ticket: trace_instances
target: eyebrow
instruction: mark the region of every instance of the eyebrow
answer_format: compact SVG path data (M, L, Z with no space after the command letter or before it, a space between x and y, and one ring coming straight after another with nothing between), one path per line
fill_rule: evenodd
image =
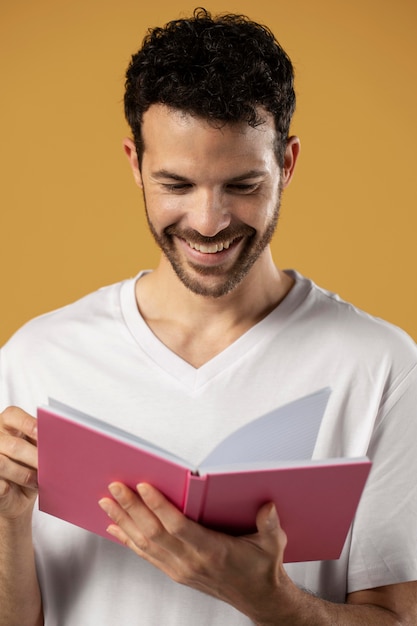
M249 179L262 177L266 175L266 172L263 170L257 170L253 169L243 173L237 176L230 179L229 178L229 182L238 182L240 181Z
M192 182L186 177L178 174L165 169L162 169L157 171L152 174L153 177L159 179L168 179L185 182ZM262 170L253 169L248 171L231 178L226 181L231 183L265 176L266 172Z
M162 179L162 178L166 179L170 179L180 181L187 181L189 180L185 177L170 171L163 169L162 169L152 173L152 177L155 178Z

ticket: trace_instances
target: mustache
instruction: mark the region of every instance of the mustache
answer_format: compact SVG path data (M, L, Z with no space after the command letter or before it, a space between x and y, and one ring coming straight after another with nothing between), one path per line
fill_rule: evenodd
M232 241L239 238L248 237L248 238L253 237L256 233L255 229L247 225L242 224L228 227L220 231L213 236L206 236L202 235L197 231L193 229L180 229L175 225L170 225L163 230L165 234L170 237L175 236L192 242L198 244L218 244Z

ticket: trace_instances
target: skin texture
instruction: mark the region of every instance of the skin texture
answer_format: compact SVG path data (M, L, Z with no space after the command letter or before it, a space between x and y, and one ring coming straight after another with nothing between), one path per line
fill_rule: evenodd
M43 624L41 597L36 575L31 530L32 511L37 494L37 477L36 420L18 408L10 407L0 414L0 591L0 626L38 626Z
M280 172L273 147L275 132L272 120L265 112L266 123L254 129L244 123L217 128L204 121L155 104L145 113L143 127L145 150L140 169L134 144L129 138L125 142L125 149L137 184L144 194L148 219L153 233L163 252L159 266L137 283L137 299L141 313L152 330L169 348L197 367L222 350L271 311L285 297L292 285L292 280L275 266L268 244L277 220L281 192L290 182L299 151L299 141L295 136L288 141L284 169ZM203 243L212 246L216 243L231 243L230 248L211 255L197 250L194 246ZM170 302L169 312L165 304L166 300Z
M184 285L198 295L221 297L231 292L247 274L268 246L275 231L278 220L282 185L287 184L287 177L282 177L272 150L265 153L263 148L265 143L273 146L275 133L270 123L259 131L243 123L217 129L188 115L172 111L157 105L145 114L144 137L147 145L141 171L135 172L140 185L144 191L143 178L146 182L146 211L150 228L158 245ZM158 144L146 139L159 134ZM297 150L298 142L294 137L290 145ZM289 149L288 158L295 158ZM199 254L201 247L208 252ZM179 144L183 150L178 154Z
M149 223L162 252L160 265L137 283L137 303L149 327L168 347L197 368L212 358L278 305L292 287L292 281L273 264L268 242L278 212L280 193L290 183L299 151L298 139L289 138L283 170L278 167L273 150L274 127L267 114L263 125L254 129L244 125L214 127L201 120L155 105L145 113L143 131L145 149L140 169L133 141L127 139L124 145L136 183L144 193ZM297 588L287 575L282 564L287 539L274 506L266 505L258 512L256 533L245 537L232 537L203 528L185 517L150 485L138 485L136 492L117 482L109 486L109 496L98 503L110 518L108 531L139 557L146 560L176 581L231 604L259 626L362 626L410 626L417 623L417 582L406 583L349 593L343 606L326 602ZM43 623L40 593L36 577L31 538L31 514L36 495L36 420L19 409L11 408L0 414L0 607L0 626L38 626ZM226 244L226 249L215 252L215 244Z
M298 138L289 139L283 171L278 167L273 151L274 130L272 120L266 115L266 124L255 129L242 126L216 128L203 121L157 105L150 108L144 118L143 131L145 150L140 168L132 140L125 140L125 148L136 183L143 191L151 230L163 253L158 269L138 283L138 305L151 328L168 346L197 367L217 353L279 303L291 287L272 261L267 241L271 224L276 223L281 192L291 181L299 150ZM146 559L175 580L230 603L259 625L280 625L411 624L417 621L416 603L417 583L404 583L349 594L344 605L336 605L314 597L297 588L287 576L282 563L286 540L277 513L271 505L264 506L257 516L258 533L244 538L233 538L205 529L184 517L151 486L139 485L135 494L119 483L109 487L113 499L104 499L99 503L112 519L108 531L142 558ZM195 244L213 244L230 240L237 232L242 238L224 254L195 251ZM242 254L256 257L247 272L240 272ZM166 315L160 293L169 295L170 311ZM237 179L248 187L243 191L233 186ZM248 172L261 173L252 179ZM212 341L220 335L221 341Z
M259 626L286 625L300 626L391 625L411 625L416 623L416 583L405 583L349 594L344 605L333 604L312 596L296 587L286 575L282 563L286 542L286 537L273 506L267 505L259 511L257 521L258 532L250 536L235 538L212 532L187 519L156 490L148 485L137 485L137 495L118 482L108 487L115 501L105 498L99 503L115 523L109 525L108 532L117 538L140 557L144 558L179 583L185 584L229 603L248 616Z

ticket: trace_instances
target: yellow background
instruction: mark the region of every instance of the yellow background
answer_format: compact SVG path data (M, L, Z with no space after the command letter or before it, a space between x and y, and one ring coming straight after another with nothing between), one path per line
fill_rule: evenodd
M139 196L122 153L121 142L127 131L122 111L124 73L131 54L137 50L148 26L189 14L195 5L187 1L91 0L1 0L0 19L1 93L0 108L0 234L0 344L27 319L71 301L100 286L135 274L139 269L154 267L159 256L148 233ZM292 131L301 137L302 153L292 187L285 192L281 221L272 246L278 266L295 267L320 284L370 312L398 324L417 339L416 265L417 187L416 183L417 109L417 3L413 0L362 0L210 1L205 5L210 11L240 12L269 25L292 58L296 69L298 105Z

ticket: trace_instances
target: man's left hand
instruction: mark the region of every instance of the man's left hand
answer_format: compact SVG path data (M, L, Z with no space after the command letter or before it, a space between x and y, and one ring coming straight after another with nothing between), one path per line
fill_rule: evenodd
M256 521L257 533L236 537L210 530L188 519L157 490L148 484L137 485L137 494L121 483L111 483L109 490L114 499L104 497L99 504L113 522L107 529L109 533L140 556L161 570L176 582L186 585L229 603L255 621L273 601L276 607L277 597L286 588L293 586L282 566L284 552L287 540L273 504L267 504L259 510Z

